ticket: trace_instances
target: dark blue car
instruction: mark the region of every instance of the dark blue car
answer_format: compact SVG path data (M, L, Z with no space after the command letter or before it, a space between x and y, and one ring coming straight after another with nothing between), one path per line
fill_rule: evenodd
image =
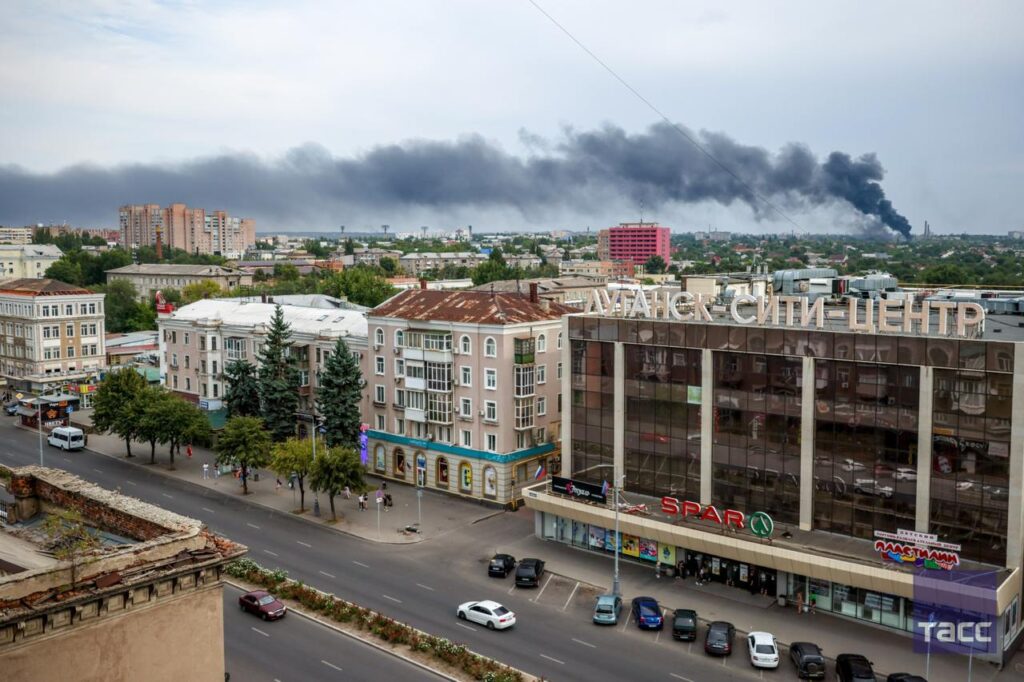
M645 596L637 597L632 600L632 616L640 629L647 629L662 630L664 622L662 612L657 602L654 598Z

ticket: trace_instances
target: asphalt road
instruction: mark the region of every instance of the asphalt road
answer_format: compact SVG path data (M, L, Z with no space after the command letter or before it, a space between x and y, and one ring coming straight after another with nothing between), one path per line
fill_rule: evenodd
M293 682L313 680L439 680L443 678L294 613L290 613L278 621L266 622L238 609L238 597L244 592L227 585L224 591L224 616L226 668L233 682Z
M751 669L740 640L731 659L713 659L702 654L700 648L674 643L667 633L640 632L626 624L613 628L594 627L585 613L558 608L535 599L541 590L515 590L510 577L506 582L486 577L485 561L501 538L518 538L533 532L532 515L522 513L502 515L432 541L413 545L381 545L310 524L292 516L251 505L238 496L217 492L164 476L149 467L87 451L65 453L44 447L45 464L74 473L85 479L207 523L213 531L249 546L251 558L265 566L284 568L292 578L399 619L431 633L463 643L478 652L550 680L640 679L693 682L759 679L761 674ZM494 632L458 621L454 612L458 603L476 599L497 599L517 613L517 626L507 631ZM0 462L15 466L39 463L36 435L7 424L0 425ZM332 660L334 645L325 647L320 655L290 655L288 659ZM784 665L781 677L791 678L793 672Z

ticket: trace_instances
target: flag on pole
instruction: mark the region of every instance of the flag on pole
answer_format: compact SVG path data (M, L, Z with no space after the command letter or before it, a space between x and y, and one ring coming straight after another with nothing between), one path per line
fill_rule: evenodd
M537 468L534 476L535 480L542 478L545 474L545 469L543 463L540 463Z
M609 488L609 484L606 479L602 483L602 496L606 496Z

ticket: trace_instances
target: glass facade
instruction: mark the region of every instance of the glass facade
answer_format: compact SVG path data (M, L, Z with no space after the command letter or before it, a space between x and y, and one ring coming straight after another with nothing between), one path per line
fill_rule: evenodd
M614 435L613 418L613 399L614 344L573 340L571 347L572 377L572 479L599 483L612 477Z

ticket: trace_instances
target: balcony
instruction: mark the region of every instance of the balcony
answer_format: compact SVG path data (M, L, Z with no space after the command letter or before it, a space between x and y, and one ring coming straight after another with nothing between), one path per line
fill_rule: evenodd
M533 364L535 360L535 340L531 337L514 338L514 364L520 365L529 364Z
M418 377L414 378L406 375L405 380L405 388L409 390L423 391L426 390L426 380L422 377Z
M407 407L405 410L405 417L408 421L426 423L426 413L424 409Z

